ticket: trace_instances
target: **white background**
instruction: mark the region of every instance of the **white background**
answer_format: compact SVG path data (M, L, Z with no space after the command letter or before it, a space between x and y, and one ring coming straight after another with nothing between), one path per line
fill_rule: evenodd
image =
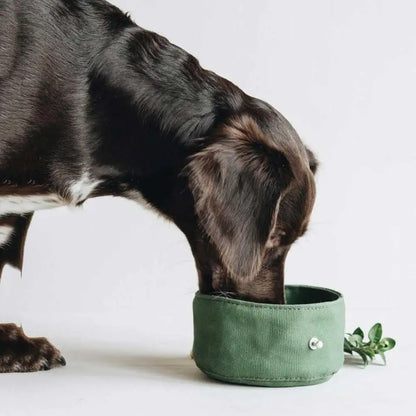
M68 362L67 368L44 373L0 375L0 415L52 415L193 414L258 415L332 414L409 412L413 380L414 304L416 271L415 248L415 199L416 148L414 120L416 107L416 7L413 1L330 1L215 0L205 1L118 0L113 3L130 12L138 24L162 34L198 58L202 65L228 78L250 94L268 101L285 115L322 162L317 179L318 197L309 233L293 247L287 261L286 282L322 285L342 291L347 302L347 330L381 321L387 336L396 337L399 346L387 355L388 367L372 365L366 369L347 363L329 383L305 388L275 389L233 386L210 381L200 374L188 356L192 342L191 300L197 285L193 259L183 236L173 225L129 201L107 198L88 201L82 210L58 209L36 213L28 236L23 281L11 267L6 269L0 290L0 321L23 322L26 333L33 336L45 335L61 349Z

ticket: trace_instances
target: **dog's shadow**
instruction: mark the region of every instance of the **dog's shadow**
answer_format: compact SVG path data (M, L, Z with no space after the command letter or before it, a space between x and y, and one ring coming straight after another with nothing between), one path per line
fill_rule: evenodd
M160 355L149 353L134 354L124 351L115 351L111 349L102 350L80 349L71 348L65 355L68 363L68 368L76 372L105 374L113 376L144 376L153 378L161 376L167 378L191 382L216 383L201 372L197 367L190 355Z
M67 354L69 369L78 373L107 375L112 377L114 376L129 377L145 377L151 379L159 378L202 383L206 384L219 383L205 376L197 367L190 355L160 355L149 353L133 354L128 351L118 351L111 349L100 349L96 350L90 349L70 348L69 354ZM345 354L344 366L360 369L364 368L362 360L358 357ZM379 363L373 363L373 365L383 365Z

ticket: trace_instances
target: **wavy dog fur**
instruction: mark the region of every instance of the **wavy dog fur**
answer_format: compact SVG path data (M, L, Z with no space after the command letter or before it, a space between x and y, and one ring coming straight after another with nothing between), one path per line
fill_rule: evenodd
M193 156L188 166L189 181L195 200L195 208L201 224L215 246L232 279L251 280L257 275L261 267L268 238L272 228L273 219L276 215L278 202L289 185L293 175L287 160L276 144L269 139L248 114L231 118L228 123L220 127L213 133L216 137L215 142Z

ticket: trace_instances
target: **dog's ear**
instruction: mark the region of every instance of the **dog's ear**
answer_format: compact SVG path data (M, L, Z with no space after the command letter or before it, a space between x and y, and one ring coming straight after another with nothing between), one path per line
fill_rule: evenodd
M186 169L190 186L195 202L195 209L201 226L216 248L231 277L235 279L250 279L259 272L265 248L272 226L275 222L280 198L292 179L292 174L288 161L282 152L270 146L264 134L253 120L246 118L236 120L216 132L215 140L206 148L193 156Z

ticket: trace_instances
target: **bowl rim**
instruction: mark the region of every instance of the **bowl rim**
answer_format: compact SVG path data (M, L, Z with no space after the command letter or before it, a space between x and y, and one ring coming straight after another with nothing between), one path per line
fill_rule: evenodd
M203 294L198 291L195 294L195 300L201 300L224 303L241 306L244 306L252 308L257 308L279 310L322 309L327 308L339 302L343 301L343 295L338 291L324 287L299 284L300 285L289 284L285 286L285 290L293 288L294 289L298 289L306 291L317 291L324 295L330 295L334 296L334 299L321 301L317 302L315 301L307 303L301 303L279 304L256 302L238 299L219 295Z

